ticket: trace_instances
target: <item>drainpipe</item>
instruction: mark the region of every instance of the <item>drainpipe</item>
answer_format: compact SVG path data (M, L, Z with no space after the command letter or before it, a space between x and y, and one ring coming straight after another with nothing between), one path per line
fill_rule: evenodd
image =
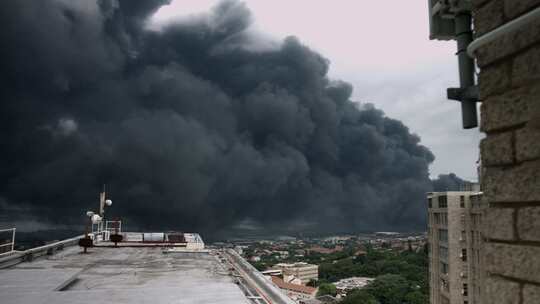
M468 56L467 49L470 44L473 40L471 25L472 19L470 12L460 12L455 18L455 26L457 45L457 53L459 65L460 88L449 88L447 91L448 99L460 101L461 103L463 128L468 129L477 127L478 123L476 103L478 100L478 89L475 83L475 66L474 59Z

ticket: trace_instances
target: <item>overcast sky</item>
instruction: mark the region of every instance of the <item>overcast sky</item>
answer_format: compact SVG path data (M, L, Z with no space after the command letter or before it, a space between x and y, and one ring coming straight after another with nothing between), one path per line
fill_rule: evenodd
M462 130L459 102L446 100L446 87L459 86L455 42L429 41L428 36L427 0L398 1L318 0L245 0L246 5L250 8L254 17L253 32L264 33L265 38L278 41L287 36L295 35L304 43L330 60L330 77L352 83L354 87L353 99L360 102L369 102L384 110L388 116L402 120L412 131L420 136L423 144L430 148L437 158L431 167L431 175L453 172L466 179L476 180L476 162L478 158L478 145L481 135L477 129ZM156 25L206 12L219 1L215 0L173 0L171 4L159 10L151 22Z

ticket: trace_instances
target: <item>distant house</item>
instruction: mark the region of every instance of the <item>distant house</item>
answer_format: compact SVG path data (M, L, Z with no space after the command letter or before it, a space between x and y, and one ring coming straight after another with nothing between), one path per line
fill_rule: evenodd
M286 293L288 297L296 301L313 299L316 296L317 288L285 282L283 279L277 276L271 276L271 279L274 284Z
M318 266L302 262L297 263L289 264L283 263L279 263L274 265L273 269L281 269L284 276L294 276L302 281L302 284L307 284L311 279L318 280Z

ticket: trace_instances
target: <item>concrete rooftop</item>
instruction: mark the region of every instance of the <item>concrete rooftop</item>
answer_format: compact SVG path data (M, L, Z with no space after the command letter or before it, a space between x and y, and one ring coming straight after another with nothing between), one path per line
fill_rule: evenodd
M216 257L208 253L202 252L191 253L185 252L163 254L163 248L132 247L110 248L90 248L88 254L81 254L81 249L77 246L71 246L53 255L30 262L25 262L6 269L0 269L0 304L21 303L54 303L58 304L71 303L152 303L208 304L212 303L231 304L239 304L250 303Z

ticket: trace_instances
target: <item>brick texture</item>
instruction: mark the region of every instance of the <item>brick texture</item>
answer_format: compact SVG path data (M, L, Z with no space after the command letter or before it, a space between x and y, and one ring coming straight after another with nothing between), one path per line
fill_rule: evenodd
M524 286L523 291L523 300L522 304L536 304L540 303L540 286L537 286L528 284Z
M483 303L516 303L525 304L540 303L540 206L536 206L540 199L540 20L535 21L480 48L476 51L477 63L481 70L479 77L479 85L481 104L481 130L488 134L481 144L481 153L483 169L482 182L484 197L490 205L486 211L483 233L489 240L483 247L485 271L489 275L484 282L485 289ZM505 23L540 6L540 0L473 0L475 23L477 36L490 31L495 27ZM499 208L498 202L505 202L504 208Z
M492 239L505 240L514 240L514 209L506 208L488 208L485 214L484 231L483 233L485 237Z
M505 92L509 88L510 84L510 73L512 66L508 63L503 63L497 65L491 66L487 68L482 69L479 75L479 79L480 99L485 100L489 96Z
M534 107L536 102L537 104L540 97L539 90L532 87L526 87L508 91L504 94L490 97L483 102L481 106L481 130L484 132L492 132L525 124L531 119L531 113L530 109Z
M498 27L504 23L504 0L493 0L488 3L482 7L473 9L474 25L476 30L476 34L480 36Z
M517 161L524 161L538 159L540 158L540 128L530 126L526 126L516 132L516 140L515 145L516 155Z
M485 255L486 269L489 273L496 274L523 280L540 283L540 247L520 245L516 245L496 243L486 243L484 249Z
M513 19L526 12L530 10L536 6L540 5L540 0L505 0L504 11L507 18Z
M537 46L516 57L514 60L512 72L512 85L516 86L524 84L535 84L540 83L540 46Z
M489 202L519 202L540 201L540 161L534 161L525 163L515 167L507 168L487 167L484 171L482 183L485 196Z
M513 153L513 132L505 132L490 136L482 140L480 144L482 161L485 166L498 165L503 165L512 164L514 160Z
M485 287L485 291L484 293L485 297L483 303L487 304L491 304L495 303L500 304L515 304L517 299L519 298L520 288L519 284L514 282L505 280L498 277L491 276L491 277L486 278Z
M526 86L514 90L508 91L503 94L487 98L482 104L481 109L482 120L481 121L481 130L487 133L522 125L528 122L535 127L540 128L540 87L530 86Z
M517 228L519 236L521 240L532 241L540 241L540 207L526 207L518 210L517 223ZM540 259L540 256L536 258Z

